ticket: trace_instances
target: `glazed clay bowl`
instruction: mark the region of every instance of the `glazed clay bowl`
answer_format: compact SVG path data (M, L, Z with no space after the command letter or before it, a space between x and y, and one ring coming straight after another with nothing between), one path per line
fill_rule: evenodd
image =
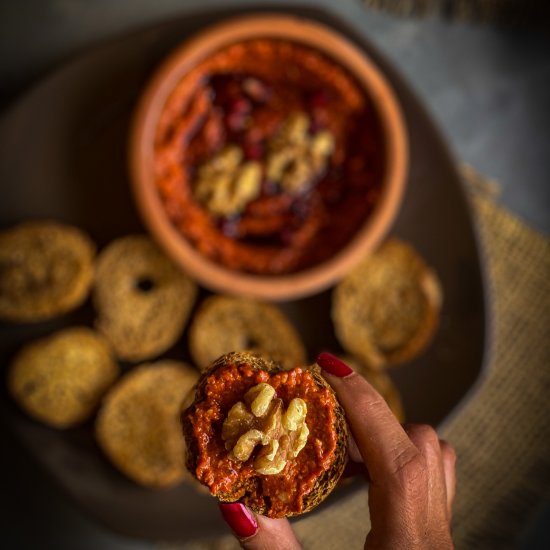
M160 66L145 89L136 109L130 136L130 172L133 191L138 208L146 227L165 252L185 271L205 287L214 291L272 301L292 300L317 293L333 285L359 261L375 248L388 232L396 216L403 196L407 174L408 152L405 127L400 109L392 89L380 71L361 50L338 33L319 23L286 15L270 14L233 19L203 30L174 50ZM370 115L376 126L371 162L377 166L372 184L376 189L375 198L349 234L340 233L343 221L350 219L352 208L366 196L367 190L349 203L350 217L346 210L324 212L325 233L309 248L319 259L287 271L257 272L221 261L207 251L213 248L209 241L198 244L185 233L201 237L199 222L204 216L193 199L175 213L164 195L166 188L177 190L180 183L171 175L181 172L182 159L193 155L184 149L190 142L176 141L182 149L159 152L160 135L166 135L166 119L200 105L200 99L190 100L189 87L181 85L188 80L197 83L205 75L193 76L200 66L225 51L237 52L253 43L256 50L242 58L245 65L251 63L267 44L285 51L292 48L314 53L315 61L304 63L316 66L327 62L337 72L344 71L366 99ZM361 124L355 123L355 134L339 152L344 155L366 136L368 126L362 133ZM348 179L360 187L364 181L356 174L346 173L340 185L348 184ZM346 107L341 104L331 105L335 127L340 109ZM286 62L287 74L308 69ZM233 68L229 78L241 82L238 69ZM159 185L159 173L168 174L164 187ZM332 249L324 248L331 237L335 238ZM271 61L271 66L280 71L281 64ZM334 155L338 149L338 140L334 138ZM363 162L360 150L355 162ZM284 254L286 249L283 241L280 250ZM256 260L256 255L251 253L249 260ZM323 184L330 194L330 184ZM184 122L182 132L188 131Z

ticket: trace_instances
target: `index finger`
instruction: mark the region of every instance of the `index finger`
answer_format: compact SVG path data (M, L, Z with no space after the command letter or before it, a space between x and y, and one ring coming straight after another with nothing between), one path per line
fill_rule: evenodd
M420 457L420 452L414 445L381 396L365 379L336 357L325 352L318 356L317 363L322 369L327 380L333 388L344 410L352 432L372 482L386 480L401 470L406 465Z

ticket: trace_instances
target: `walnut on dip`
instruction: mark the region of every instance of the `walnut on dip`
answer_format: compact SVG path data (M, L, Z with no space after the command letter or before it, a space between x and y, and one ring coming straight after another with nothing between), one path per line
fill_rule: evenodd
M204 373L199 381L193 404L182 413L182 421L187 447L187 468L200 482L208 487L212 495L224 502L242 502L255 512L271 517L288 517L310 511L329 495L341 476L347 459L347 439L348 433L343 411L333 391L320 374L320 369L316 365L284 371L279 365L250 352L232 352L221 357Z

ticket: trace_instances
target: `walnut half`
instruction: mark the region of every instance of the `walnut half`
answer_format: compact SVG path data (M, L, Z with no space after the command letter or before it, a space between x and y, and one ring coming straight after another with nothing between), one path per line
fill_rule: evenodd
M250 388L243 398L230 409L222 427L222 437L226 448L235 460L246 461L250 459L257 446L262 445L253 460L253 465L256 472L265 475L273 475L281 472L289 459L297 457L306 444L309 433L306 423L307 405L303 399L299 398L292 399L285 411L282 400L276 396L275 388L265 383L261 383Z
M335 148L335 140L333 134L327 130L321 130L310 136L309 130L311 121L307 114L302 112L297 112L290 115L283 123L278 131L271 139L269 143L269 152L266 162L266 174L269 180L279 184L285 191L293 195L300 195L307 191L323 173Z
M243 211L248 203L260 195L262 170L260 163L253 161L243 161L243 154L241 149L234 145L230 145L198 167L198 174L193 186L195 199L204 205L212 214L222 216L230 216L238 214Z

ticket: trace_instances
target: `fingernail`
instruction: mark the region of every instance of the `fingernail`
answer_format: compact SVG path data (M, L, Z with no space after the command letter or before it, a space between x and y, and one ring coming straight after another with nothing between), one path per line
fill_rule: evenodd
M245 538L249 537L255 534L258 528L257 523L252 513L243 505L239 503L232 503L228 504L224 503L220 503L219 506L224 519L238 537Z
M316 360L317 364L326 372L332 375L339 377L344 377L352 373L353 371L351 368L335 356L327 352L323 352L318 355Z

